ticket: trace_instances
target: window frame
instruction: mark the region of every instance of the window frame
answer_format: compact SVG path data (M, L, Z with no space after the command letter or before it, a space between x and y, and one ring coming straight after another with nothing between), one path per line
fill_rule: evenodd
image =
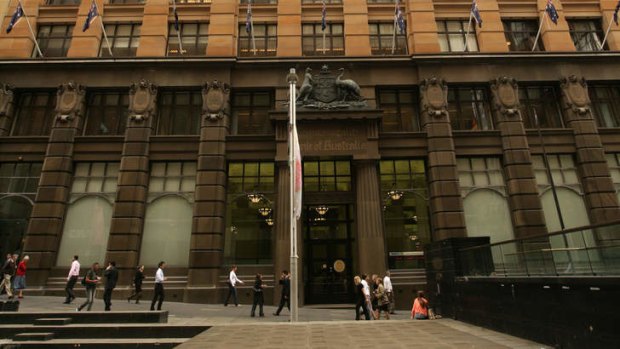
M276 56L277 52L277 23L269 23L265 22L257 23L253 22L252 25L255 30L257 26L265 28L265 35L257 36L255 31L254 39L256 44L256 54L252 54L252 39L250 33L247 33L245 27L245 22L239 24L239 36L237 42L238 51L237 55L240 57L255 57ZM270 28L275 28L275 32L273 36L269 35ZM247 41L247 51L242 51L242 48ZM270 42L275 43L275 46L272 48L269 46Z
M38 25L36 38L38 45L44 57L40 57L36 48L33 49L32 58L54 57L66 57L72 41L72 35L74 28L74 24L68 23L63 23L43 24L43 23ZM50 54L48 50L49 48L49 43L53 40L62 40L62 44L59 50L60 54L56 55ZM52 34L54 27L65 27L65 31L63 36L52 36ZM49 32L47 37L42 37L41 32L43 28L49 28Z
M589 18L571 18L567 20L569 29L569 33L574 44L576 50L580 52L589 52L608 51L609 48L606 42L605 46L601 47L602 42L604 37L604 33L602 28L601 19ZM585 46L578 45L582 38L586 41L593 40L595 39L598 44L595 49L579 49ZM577 23L589 23L594 25L595 29L585 30L575 30L574 26ZM580 38L575 37L579 34L584 35ZM591 44L589 42L585 44Z
M616 128L620 127L620 84L603 83L599 84L592 83L588 86L589 96L593 110L593 115L598 127L601 128ZM608 104L611 117L614 121L614 125L610 126L605 122L603 122L603 113L599 107L604 104ZM599 97L597 91L600 89L605 89L606 97Z
M169 57L196 56L206 56L206 52L208 47L208 34L209 22L203 21L186 21L182 22L179 22L179 27L181 34L181 38L183 45L183 52L182 54L178 52L178 48L179 48L177 32L174 26L174 22L169 22L168 34L166 48L166 56ZM193 25L197 25L196 35L189 35L183 32L186 25ZM185 42L188 37L193 37L194 41L191 52L188 53L186 42ZM177 50L177 53L171 54L171 44L176 46ZM201 27L206 26L206 31L205 35L201 35ZM204 49L200 48L202 44L200 42L201 38L205 38ZM175 44L171 43L171 39L178 42Z
M406 34L400 34L399 30L396 33L396 40L394 53L391 52L391 45L394 29L394 22L382 21L373 21L368 23L369 29L369 39L371 51L371 55L375 56L396 55L408 55L408 46ZM382 25L388 25L392 27L392 30L387 34L382 33L381 30ZM390 47L382 48L382 39L384 39L389 37L390 43ZM373 38L375 38L378 45L378 47L373 47ZM376 26L376 33L373 33L372 28Z
M491 107L491 94L488 86L482 85L455 85L448 87L448 96L447 100L450 117L449 117L452 129L456 131L464 131L477 132L494 130L495 128L494 122L495 122ZM488 126L480 125L477 122L485 120L476 120L472 119L472 127L468 129L466 128L462 128L467 120L463 119L463 103L471 103L475 105L475 109L474 113L480 115L480 105L482 105L484 114L487 115ZM483 98L479 99L476 93L472 93L473 99L464 100L460 98L462 92L467 90L474 91L478 91L483 94ZM452 102L449 96L454 95L455 99ZM457 112L453 113L453 108ZM455 125L459 125L458 129Z
M114 56L110 57L106 41L105 39L101 40L100 48L98 57L103 58L130 57L135 57L140 44L142 22L109 22L103 24ZM117 35L120 26L130 26L130 35ZM115 44L120 39L127 39L128 47L116 47ZM113 34L107 32L107 26L114 26ZM127 54L116 50L128 50ZM135 43L135 48L131 45ZM136 35L136 30L137 28L138 34Z
M87 91L86 100L86 111L85 115L82 136L115 136L124 135L128 121L129 113L129 94L127 90L113 89L96 89ZM115 109L120 116L116 124L115 129L116 131L105 134L93 134L89 133L89 125L92 121L91 121L93 109L91 108L102 109L100 108L109 109ZM98 94L102 100L106 96L111 95L118 95L119 101L116 105L108 105L102 102L96 106L93 101ZM105 111L102 111L102 116L105 116ZM122 103L125 99L127 103Z
M445 53L458 52L460 53L479 52L479 50L476 33L476 25L475 21L470 22L464 19L442 19L436 21L438 29L437 33L439 38L440 50ZM462 44L462 50L457 50L452 48L451 39L453 36L457 36ZM459 23L461 28L460 31L450 31L449 27L449 23ZM467 36L467 24L471 25L469 36L467 48L465 48L465 41ZM442 43L442 38L445 38L445 42L447 46L447 50L443 50ZM476 47L471 47L472 43Z
M14 92L16 96L15 101L14 113L13 115L10 136L49 136L53 127L55 116L55 111L57 95L57 90L37 89L32 90L20 90ZM33 135L31 131L25 134L15 134L18 127L25 116L20 115L23 111L24 107L21 102L25 95L31 94L31 98L38 94L48 94L48 99L45 106L38 107L44 111L43 122L41 129L42 132L38 132ZM31 105L27 107L26 114L31 115L33 106ZM31 120L27 120L29 125L32 125Z
M195 136L200 134L202 107L202 94L200 90L195 88L174 88L159 91L157 101L157 115L156 124L154 130L156 136ZM187 109L187 115L190 120L186 120L186 125L184 133L175 133L176 126L175 121L180 121L175 114L181 106ZM180 94L185 94L189 94L189 104L177 105L177 100ZM163 114L167 112L167 128L166 133L162 133L162 127ZM172 101L171 105L164 105L166 95L171 95ZM195 126L195 130L190 129Z
M529 90L536 89L542 90L546 88L551 90L553 93L553 97L548 99L553 100L559 121L559 126L556 119L553 122L553 127L545 127L541 122L542 119L540 114L537 109L537 113L539 124L541 129L565 128L563 117L563 113L559 101L560 95L557 86L553 84L547 84L533 83L535 84L522 83L519 87L519 101L521 105L520 109L522 117L522 121L525 129L538 129L534 123L534 118L531 114L531 108L539 106L542 108L551 105L547 102L543 103L545 94L541 92L541 97L537 99L529 98ZM547 124L549 120L546 110L544 117ZM522 99L522 94L526 94L526 100Z
M512 52L531 52L532 48L533 42L525 48L521 49L516 49L516 42L512 40L517 38L511 35L513 34L520 34L524 35L527 33L532 33L535 35L530 35L530 38L535 38L537 32L539 27L540 23L539 19L529 18L523 18L519 19L502 19L503 29L504 27L504 32L509 51ZM530 23L535 25L532 30L524 31L526 30L516 31L512 30L510 24L515 23ZM534 52L544 52L545 50L544 45L541 39L539 37L537 48Z
M307 22L302 24L302 56L341 56L345 54L344 23L340 22L334 23L326 23L325 38L325 48L324 52L322 46L323 34L321 27L321 22ZM312 39L313 47L313 51L306 51L304 42L308 39ZM342 47L334 47L334 39L337 39L340 38L342 43ZM309 27L312 26L313 35L305 35L305 27ZM333 30L334 26L341 26L341 34L333 34Z
M384 114L381 120L381 132L389 133L406 132L418 132L422 131L422 126L420 110L419 89L415 86L376 86L376 103L378 108L384 110ZM398 130L385 130L385 125L384 123L386 114L385 110L392 106L396 108L394 115L398 115L399 123ZM411 126L409 130L406 126L406 121L403 117L403 106L407 105L407 102L401 102L401 93L410 93L412 96L412 100L411 107L413 115L411 117ZM381 97L385 93L393 93L396 103L382 102Z
M270 89L261 90L253 89L234 89L231 94L232 123L231 132L236 135L264 135L268 134L270 135L274 133L274 129L269 118L269 111L275 107L275 91ZM243 128L244 132L239 133L239 120L238 109L248 108L249 112L248 118L252 121L256 111L264 111L264 122L262 132L256 133L247 133ZM264 94L268 95L269 101L269 106L255 105L254 102L256 94ZM250 101L248 105L240 105L236 104L238 97L246 94L250 94ZM250 122L251 125L255 125L258 123ZM269 126L269 130L267 130L267 126ZM248 127L248 129L252 129L252 127Z

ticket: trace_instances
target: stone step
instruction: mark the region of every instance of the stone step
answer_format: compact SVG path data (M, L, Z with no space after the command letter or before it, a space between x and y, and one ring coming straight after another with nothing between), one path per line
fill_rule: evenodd
M82 348L93 349L138 349L147 348L166 349L173 348L189 340L189 338L159 338L153 339L149 338L119 339L110 338L106 339L53 339L46 341L21 341L17 342L7 341L0 341L0 348L44 348L67 349Z
M61 326L10 325L0 325L0 339L5 338L5 339L12 338L15 333L26 333L49 332L54 334L54 339L74 339L85 340L92 339L113 338L117 339L130 338L191 338L209 329L209 326L195 325L177 325L155 324L123 324L116 323L112 324L98 324L94 325L88 324L72 324Z
M16 334L13 338L14 341L20 341L18 342L27 341L46 341L50 340L54 338L54 333L52 332L30 332L28 333L22 333Z
M40 319L35 319L34 324L36 326L58 326L67 325L71 323L72 322L72 318L38 318Z
M123 311L105 312L101 311L81 312L74 312L11 312L3 313L0 317L0 324L5 324L9 325L18 324L33 324L36 319L45 318L71 318L72 324L90 324L115 323L120 324L137 323L141 324L150 323L167 323L168 319L168 311Z

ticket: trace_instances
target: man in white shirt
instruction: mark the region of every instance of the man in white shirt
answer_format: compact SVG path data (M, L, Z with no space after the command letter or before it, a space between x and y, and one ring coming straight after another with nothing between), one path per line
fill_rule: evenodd
M70 304L75 298L74 294L73 289L79 277L80 271L80 264L78 261L78 255L75 255L71 264L71 267L67 277L67 281L65 289L66 294L66 298L63 304Z
M365 305L368 312L368 314L373 314L373 310L372 309L370 289L369 285L367 281L367 275L363 274L362 273L361 280L362 278L361 283L363 286L363 292L366 299L366 303ZM370 319L371 318L367 319L370 320Z
M228 295L224 304L224 306L227 306L230 298L231 296L232 295L235 306L239 307L237 295L236 286L237 283L242 284L244 282L237 278L236 272L237 270L237 266L233 265L229 274L228 284L229 290L229 291Z
M155 275L154 292L154 296L151 305L150 310L153 311L156 309L154 307L156 302L158 302L157 310L161 310L162 305L164 300L164 285L163 285L166 280L165 276L163 271L166 265L164 261L158 263L158 268Z
M390 271L386 271L386 275L383 279L383 284L390 303L389 304L389 310L390 314L394 314L394 294L390 276Z

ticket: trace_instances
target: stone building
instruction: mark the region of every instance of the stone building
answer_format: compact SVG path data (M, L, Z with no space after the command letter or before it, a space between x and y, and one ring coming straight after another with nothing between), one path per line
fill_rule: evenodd
M298 103L298 125L303 158L304 210L299 228L302 303L351 302L353 275L392 270L401 306L409 305L411 291L426 287L424 245L450 237L487 236L494 242L543 234L565 228L619 220L620 156L620 27L612 24L604 47L600 47L613 14L616 1L554 0L560 18L556 25L543 15L547 0L477 0L483 26L468 23L471 1L404 0L399 3L407 28L395 30L393 0L326 0L326 29L321 24L323 4L321 0L255 0L252 9L253 38L246 30L247 0L178 0L179 30L175 29L172 4L165 0L96 0L100 14L85 32L82 28L92 2L69 0L21 0L44 57L37 55L25 18L8 35L5 30L18 2L9 2L0 36L0 252L25 251L31 258L28 280L32 289L50 293L59 288L74 253L85 265L114 259L121 268L122 285L128 286L134 266L144 263L150 271L161 259L169 263L169 295L188 301L221 302L229 265L238 264L243 278L264 272L271 286L289 262L287 135L287 72L296 67L301 88L307 70L310 93ZM359 86L357 98L342 84L343 80ZM542 18L541 35L536 48L533 43ZM553 200L552 186L556 189L561 216Z

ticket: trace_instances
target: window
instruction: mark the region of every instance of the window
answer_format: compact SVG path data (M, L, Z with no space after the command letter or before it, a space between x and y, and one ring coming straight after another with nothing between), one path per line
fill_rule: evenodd
M200 91L163 91L158 97L159 104L158 106L157 135L195 135L199 134L202 106L202 95Z
M116 193L117 179L119 168L119 163L113 162L108 163L102 162L95 162L91 163L76 163L74 178L71 190L71 194L77 194L94 193L99 194L104 193L113 195Z
M305 4L321 4L324 2L327 4L342 4L342 0L302 0L302 3Z
M273 128L270 121L268 112L273 106L273 98L271 92L263 91L235 91L232 97L233 119L233 133L240 134L268 134L273 132Z
M467 40L467 52L474 52L478 51L476 32L476 24L473 20L471 24L466 20L445 20L441 21L437 21L438 33L440 48L442 52L465 52L465 43ZM468 29L468 24L470 24L469 31L469 35L467 35Z
M7 194L17 194L15 193L28 194L33 200L37 190L42 167L42 163L30 163L23 162L19 163L4 163L0 164L0 195Z
M521 104L521 110L525 128L537 128L534 112L535 111L541 128L563 128L561 109L558 103L558 94L553 86L523 86L519 88L519 96Z
M616 188L617 194L620 200L620 153L612 153L610 154L606 154L606 157L612 180Z
M383 115L381 121L382 132L405 132L420 131L418 94L416 90L403 88L404 89L382 88L377 91L377 103L379 108L383 110Z
M452 87L448 89L448 102L449 116L453 130L469 130L474 131L489 130L493 129L491 117L489 100L488 96L488 92L485 88L477 87Z
M49 5L76 5L76 6L80 4L80 0L47 0L46 4Z
M591 20L568 20L569 30L577 51L599 51L603 49L602 44L604 34L601 25L600 20Z
M337 191L339 192L351 190L351 170L350 161L303 161L303 190L307 192L330 192Z
M37 36L37 41L43 55L43 57L66 57L72 39L73 25L39 25ZM38 53L35 48L33 52L33 57L38 57Z
M507 42L510 51L532 51L538 30L538 21L532 20L519 20L517 21L503 21L504 29ZM539 38L535 51L544 51L542 40Z
M149 186L149 194L152 198L159 195L169 193L186 193L191 195L192 197L195 190L196 164L195 162L154 162L151 166L151 172Z
M97 91L88 93L87 104L86 118L84 130L84 135L120 135L124 133L128 117L129 97L127 91Z
M109 4L144 4L146 0L109 0Z
M430 222L428 208L428 201L427 182L424 161L415 159L402 159L398 160L380 160L379 165L381 191L384 207L384 218L386 241L386 246L388 253L388 263L390 269L405 269L424 268L423 250L425 245L431 241ZM389 194L390 190L400 191L403 195L395 201ZM402 252L416 252L416 254L406 256Z
M278 3L277 0L251 0L253 6L254 5L261 5L276 4ZM250 0L240 0L240 4L248 4Z
M591 85L588 90L589 90L590 97L595 118L599 127L606 128L620 127L620 86L604 85Z
M45 136L49 135L53 125L55 113L54 111L56 99L56 91L40 91L38 92L19 92L17 98L14 125L12 131L12 136Z
M407 45L406 36L398 31L394 37L394 22L383 22L381 23L369 23L370 41L371 51L373 55L407 54Z
M139 44L141 24L105 24L105 28L111 48L114 57L131 57L136 55L137 48ZM109 57L109 50L105 39L102 38L99 56L102 57Z
M327 24L324 32L323 32L321 23L316 23L314 24L303 24L302 29L302 35L303 55L344 55L344 39L343 24Z
M208 23L179 23L179 30L182 42L183 55L196 56L205 56L207 47L208 37ZM179 47L179 36L173 22L169 25L168 38L168 47L167 52L168 56L180 56Z
M177 3L180 4L192 4L201 3L210 4L211 2L211 0L178 0Z
M258 24L253 23L254 39L253 41L250 33L247 32L245 24L239 26L239 56L252 56L256 55L263 56L272 56L276 55L277 41L277 24Z
M266 264L272 261L271 247L272 227L267 223L267 219L273 219L274 202L275 164L271 162L231 162L228 167L227 206L225 244L225 260L231 264ZM262 195L262 201L253 204L246 196L250 193L258 193ZM267 208L273 210L265 216L259 212L259 208Z
M505 194L505 185L503 176L501 163L499 158L484 158L457 158L457 166L459 174L460 189L466 193L477 188L493 188Z
M375 3L389 3L393 4L395 2L392 0L368 0L366 1L370 4Z

